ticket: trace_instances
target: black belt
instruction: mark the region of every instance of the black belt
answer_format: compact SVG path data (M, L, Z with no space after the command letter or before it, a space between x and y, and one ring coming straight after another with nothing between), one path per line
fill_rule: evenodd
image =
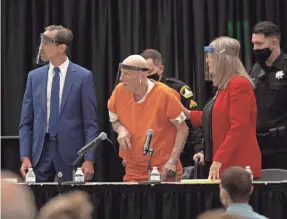
M265 137L270 136L270 133L268 132L264 133L257 133L255 134L259 137Z
M255 134L259 137L264 137L268 136L275 137L285 137L287 135L287 131L285 126L281 126L279 127L271 128L270 127L269 132L265 132L257 133Z
M46 133L45 136L45 138L50 140L55 141L57 140L57 136L52 136L48 133Z

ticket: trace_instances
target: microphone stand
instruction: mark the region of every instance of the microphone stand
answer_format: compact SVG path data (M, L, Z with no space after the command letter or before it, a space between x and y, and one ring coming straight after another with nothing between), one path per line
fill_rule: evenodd
M73 167L73 172L74 170L73 175L73 180L71 181L62 182L61 184L63 185L67 185L80 184L85 184L85 182L75 182L74 179L75 170L79 161L80 161L85 154L86 153L83 153L79 155L73 163L72 165Z
M61 195L63 193L62 186L62 181L63 173L62 172L58 172L57 176L58 190L59 195Z
M153 154L154 150L151 146L150 146L147 151L148 152L150 156L149 155L148 166L148 181L150 181L151 167L150 167Z
M154 151L154 150L150 145L149 148L145 149L144 150L145 154L149 153L150 156L149 157L147 169L148 169L148 181L137 182L140 184L159 184L162 182L151 182L150 180L151 170L151 166L150 168L152 158Z
M194 159L194 174L193 178L196 179L198 179L198 172L199 160L200 162L199 158L195 158L197 159Z
M79 155L75 160L72 165L74 170L73 177L73 181L62 182L62 185L66 185L79 184L85 184L85 182L75 182L74 180L74 176L77 166L77 165L79 162L83 157L89 150L88 150L84 152ZM112 146L117 156L117 154L116 149L112 141L108 138L104 139L107 140Z

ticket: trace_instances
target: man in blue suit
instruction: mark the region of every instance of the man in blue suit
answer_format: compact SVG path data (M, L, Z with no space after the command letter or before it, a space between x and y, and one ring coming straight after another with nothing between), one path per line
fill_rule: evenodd
M67 50L73 39L73 35L70 30L61 26L52 25L46 28L44 33L41 36L41 40L39 57L45 61L49 61L49 64L32 71L28 75L27 83L22 106L21 119L19 128L20 142L20 156L22 161L22 165L20 171L24 178L29 167L33 167L36 177L36 182L49 182L54 181L55 175L59 172L63 172L63 181L68 181L72 180L73 172L73 168L72 164L77 157L77 152L86 144L98 136L99 132L98 125L98 120L96 114L96 97L92 73L88 70L71 62L67 56ZM94 173L93 165L95 150L90 150L85 156L81 167L85 175L87 181L91 180Z

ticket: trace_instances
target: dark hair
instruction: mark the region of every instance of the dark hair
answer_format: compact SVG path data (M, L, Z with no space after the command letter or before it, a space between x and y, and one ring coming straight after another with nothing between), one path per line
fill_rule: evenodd
M221 185L227 192L231 200L236 203L237 202L246 202L249 200L250 192L251 194L252 183L250 174L243 168L241 167L231 167L224 171L222 175L221 180Z
M162 64L163 61L161 53L159 51L152 49L147 49L141 53L141 56L145 58L146 59L152 59L155 64Z
M263 21L256 24L253 29L253 33L256 34L262 34L266 37L274 37L272 36L278 37L279 41L281 37L281 35L280 30L278 26L273 23L269 21Z
M46 31L56 31L55 41L60 42L59 44L66 44L68 46L72 43L73 39L73 35L72 31L67 28L64 27L60 25L52 25L45 28Z

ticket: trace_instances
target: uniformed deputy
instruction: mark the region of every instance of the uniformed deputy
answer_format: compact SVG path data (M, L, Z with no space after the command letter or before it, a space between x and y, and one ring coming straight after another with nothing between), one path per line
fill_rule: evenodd
M257 137L262 153L262 169L273 168L287 169L287 86L287 55L280 51L280 38L281 36L279 28L274 24L266 21L256 24L253 30L252 41L254 46L253 51L257 61L251 69L251 75L256 85L255 92L258 109L257 118Z
M162 75L164 68L162 61L162 55L156 50L151 49L147 49L141 54L147 61L150 70L148 78L155 79L153 80L159 81L167 85L177 91L181 96L181 101L185 108L190 109L197 109L197 104L194 99L193 93L189 86L185 83L181 81L174 78L167 78ZM202 142L203 138L201 129L198 127L192 127L190 120L186 121L189 128L189 135L184 149L180 157L183 167L192 166L193 164L193 154L203 150Z

